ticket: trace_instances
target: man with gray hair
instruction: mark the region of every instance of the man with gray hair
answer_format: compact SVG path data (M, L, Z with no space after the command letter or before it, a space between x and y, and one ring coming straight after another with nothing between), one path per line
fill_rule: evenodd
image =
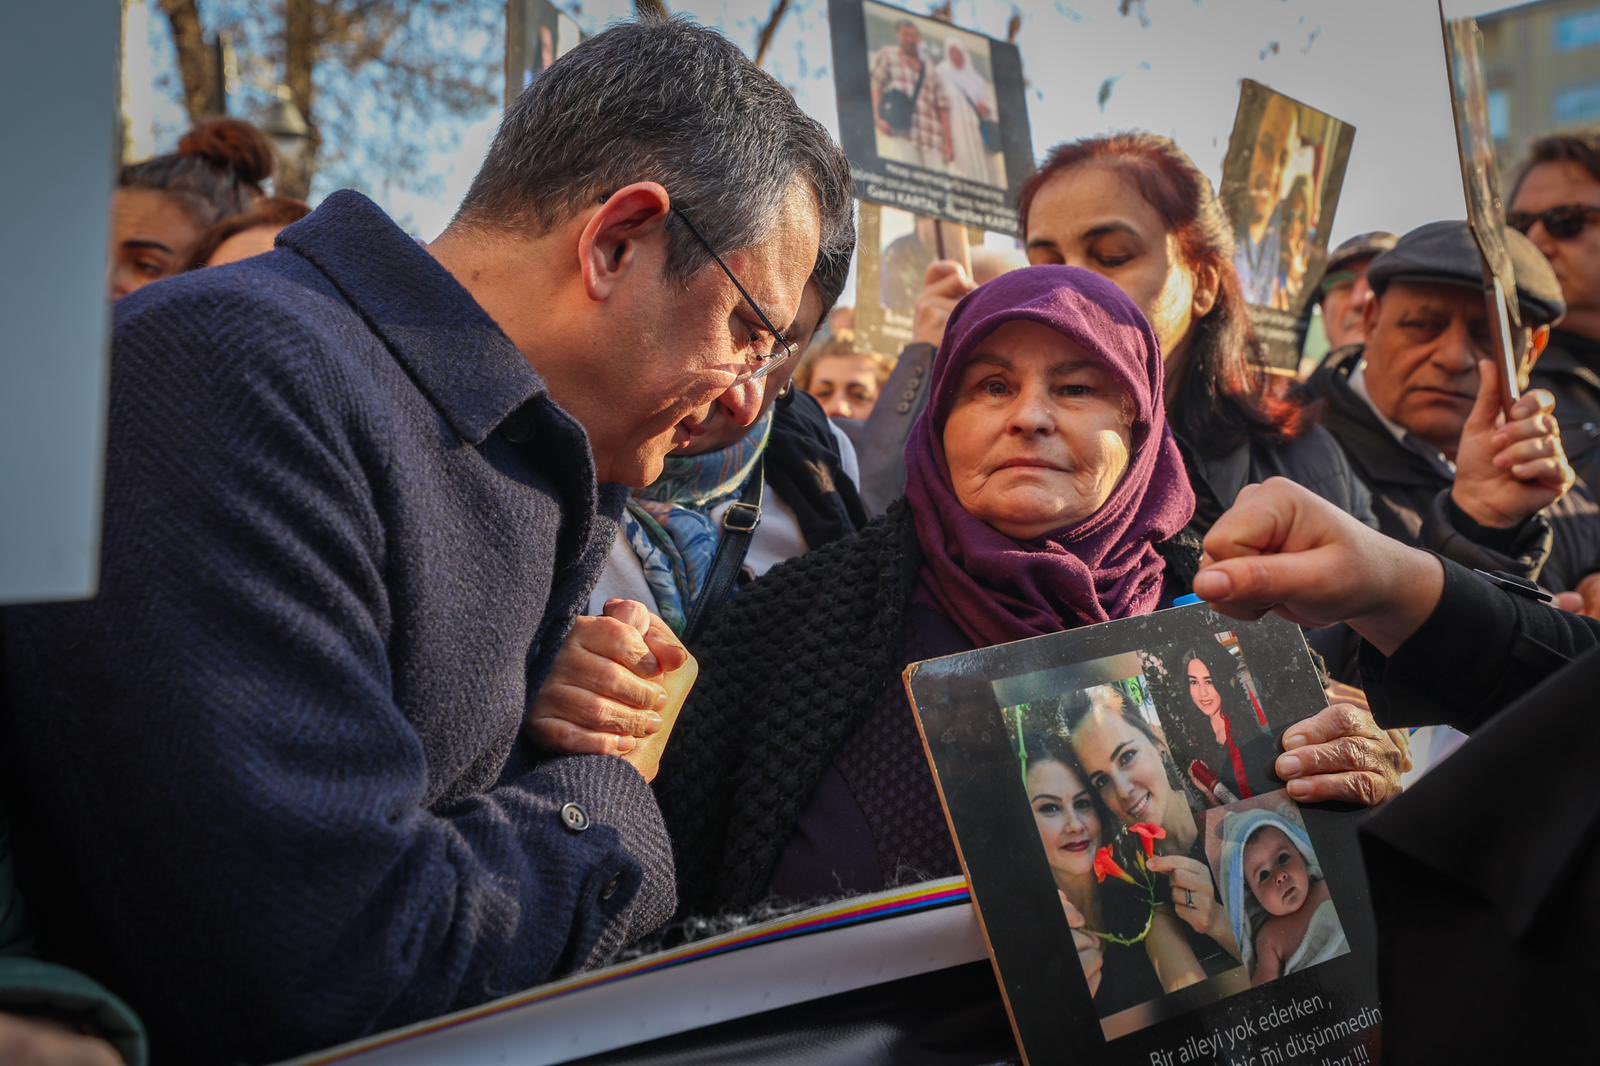
M650 20L606 30L556 62L513 104L458 216L437 242L423 248L359 194L338 192L261 257L152 284L116 307L100 596L86 603L10 609L3 615L5 750L15 771L17 863L46 939L60 955L122 992L147 1021L156 1062L276 1059L465 1007L597 962L665 920L675 905L671 849L647 783L664 731L625 754L532 758L518 739L611 547L625 487L645 485L714 402L745 423L754 419L820 253L848 255L853 239L848 168L840 150L782 87L719 35L680 21ZM682 662L682 647L641 609L617 614L618 658L645 683Z

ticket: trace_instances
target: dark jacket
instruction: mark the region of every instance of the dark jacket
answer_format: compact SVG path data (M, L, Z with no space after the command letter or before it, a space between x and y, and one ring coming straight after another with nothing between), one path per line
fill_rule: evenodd
M674 843L682 910L693 915L747 908L767 897L775 869L820 781L835 769L847 746L863 728L879 729L882 750L904 757L873 830L902 838L882 846L928 854L932 849L904 836L931 824L948 852L948 834L901 684L901 673L927 635L913 632L912 619L928 608L912 603L923 563L909 507L901 501L856 536L831 544L770 570L711 619L693 650L700 664L700 677L667 749L655 788ZM1185 537L1160 546L1167 563L1166 599L1187 591L1198 564L1198 544ZM941 654L964 649L959 634L934 650ZM957 872L952 870L918 872L923 876Z
M1549 390L1556 399L1555 414L1560 426L1564 449L1572 466L1591 492L1600 491L1600 341L1557 329L1553 331L1548 346L1532 372L1530 386Z
M795 389L775 403L773 424L764 459L766 480L774 492L793 510L808 547L815 548L853 533L866 524L867 516L857 488L844 469L838 440L821 405L806 392Z
M1600 964L1600 790L1595 784L1600 738L1594 722L1600 683L1600 624L1508 593L1447 562L1444 596L1429 621L1388 660L1364 648L1365 689L1381 725L1447 724L1471 733L1471 740L1402 795L1374 814L1361 830L1379 939L1385 1063L1526 1061L1532 1048L1566 1048L1582 1059Z
M1354 391L1348 382L1365 349L1353 345L1332 354L1315 381L1326 406L1326 425L1344 448L1355 470L1371 489L1380 530L1391 537L1434 551L1468 568L1505 571L1561 591L1571 587L1600 563L1600 510L1586 493L1579 490L1510 531L1485 529L1460 512L1449 499L1453 481L1448 470L1397 440L1363 397Z
M523 716L595 580L613 536L620 491L599 492L586 437L503 333L435 260L362 196L342 192L285 233L271 255L154 284L116 307L100 595L88 603L7 610L4 620L10 717L3 747L23 784L17 816L19 866L47 942L128 998L148 1022L157 1062L279 1058L478 1003L600 960L669 916L675 899L667 838L647 786L630 765L606 756L513 761Z

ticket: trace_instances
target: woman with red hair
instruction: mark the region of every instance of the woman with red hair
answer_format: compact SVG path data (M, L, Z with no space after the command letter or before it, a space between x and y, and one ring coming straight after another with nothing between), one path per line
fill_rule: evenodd
M1146 313L1164 353L1167 413L1198 501L1192 530L1202 535L1245 485L1279 474L1298 482L1372 526L1370 495L1331 436L1315 424L1298 401L1272 395L1260 366L1259 347L1233 260L1234 233L1208 179L1174 141L1143 131L1084 138L1058 146L1022 189L1019 214L1030 263L1082 266L1115 282Z

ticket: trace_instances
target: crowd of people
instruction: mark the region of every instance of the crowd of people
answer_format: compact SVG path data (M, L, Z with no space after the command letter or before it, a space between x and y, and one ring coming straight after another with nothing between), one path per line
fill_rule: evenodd
M837 313L855 247L850 167L830 134L724 37L684 21L648 18L597 33L554 62L510 105L481 169L446 232L424 245L350 190L309 206L270 195L271 147L245 122L204 122L170 154L123 168L113 198L110 293L116 303L99 595L3 611L4 809L0 849L0 1062L274 1060L445 1013L605 961L691 919L747 915L961 872L900 678L909 662L1156 611L1191 593L1242 619L1274 611L1305 627L1327 670L1328 708L1275 738L1275 772L1298 802L1377 806L1362 830L1380 937L1385 1053L1402 1062L1514 1044L1504 1019L1564 1018L1592 975L1595 729L1582 712L1600 672L1600 282L1600 131L1554 135L1535 143L1507 202L1520 317L1521 399L1505 407L1475 238L1460 219L1354 238L1330 253L1315 296L1334 351L1287 391L1263 372L1231 222L1201 168L1171 139L1142 131L1087 137L1054 147L1021 191L1019 220L1028 264L977 284L960 261L928 266L913 343L895 359L854 349ZM1099 1005L1177 988L1257 955L1285 966L1282 944L1242 939L1198 848L1195 817L1158 768L1167 739L1123 706L1084 703L1072 734L1029 737L1041 829L1077 843L1053 870L1074 930L1100 906L1080 861L1115 824L1142 821L1166 832L1149 864L1167 904L1137 958L1075 931L1080 963ZM949 161L968 59L955 44L930 73L908 22L873 74L918 101L908 144ZM1229 665L1209 650L1173 666L1213 731L1221 788L1250 797L1239 750L1248 713L1216 687ZM1545 830L1493 811L1491 781L1524 752L1562 802ZM1413 726L1476 735L1409 790ZM1252 825L1231 842L1244 861L1294 828ZM699 676L680 709L675 680L693 655Z

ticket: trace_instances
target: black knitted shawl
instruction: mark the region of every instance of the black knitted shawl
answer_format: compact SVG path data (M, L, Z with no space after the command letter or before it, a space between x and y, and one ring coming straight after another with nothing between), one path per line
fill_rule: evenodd
M774 868L822 774L858 726L900 688L907 638L906 613L921 570L922 556L907 504L902 499L859 533L776 567L711 616L692 650L700 663L700 678L668 744L655 788L675 851L681 916L750 908L765 898ZM1199 562L1199 541L1183 536L1159 547L1168 564L1167 595L1187 591Z

